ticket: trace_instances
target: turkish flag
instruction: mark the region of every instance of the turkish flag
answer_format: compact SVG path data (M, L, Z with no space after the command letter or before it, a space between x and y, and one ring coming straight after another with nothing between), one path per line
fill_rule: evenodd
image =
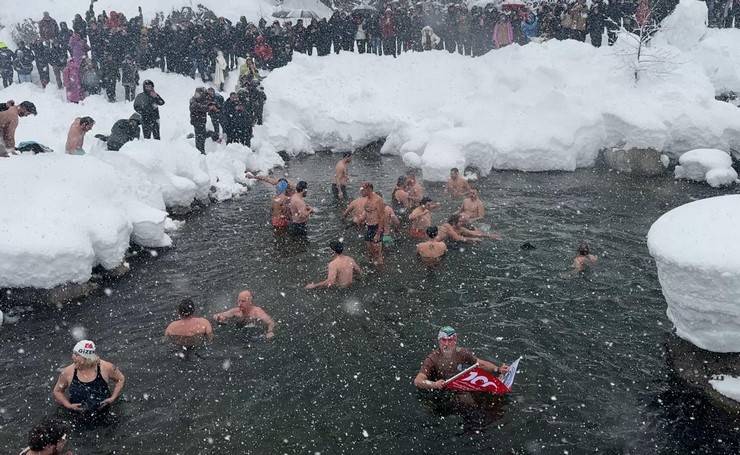
M446 381L444 389L448 390L474 392L482 392L501 395L511 392L514 380L520 359L517 359L509 368L509 370L501 379L494 374L483 370L477 363L454 376Z

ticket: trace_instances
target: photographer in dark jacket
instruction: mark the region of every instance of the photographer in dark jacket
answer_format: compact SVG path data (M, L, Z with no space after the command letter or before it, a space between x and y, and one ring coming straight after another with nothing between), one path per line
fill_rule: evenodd
M143 92L137 95L134 101L134 110L141 115L143 138L148 139L152 137L156 140L160 140L160 116L158 107L164 105L165 101L161 97L154 89L154 83L150 80L145 80L143 84Z
M218 136L220 132L220 126L223 122L222 117L222 111L224 104L224 100L222 96L216 92L212 86L207 89L207 95L209 102L214 104L217 110L209 111L208 115L213 125L214 129L214 133Z
M205 89L199 86L190 101L190 120L191 124L194 128L195 144L197 149L203 154L205 154L205 140L208 135L206 128L207 116L208 113L218 111L215 103L209 102Z

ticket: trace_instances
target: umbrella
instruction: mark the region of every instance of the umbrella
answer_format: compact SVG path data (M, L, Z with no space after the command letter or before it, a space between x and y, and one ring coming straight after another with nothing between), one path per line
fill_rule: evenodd
M373 13L377 11L377 9L367 4L361 4L359 5L354 7L352 11L356 12L365 13Z
M297 10L280 10L276 11L271 15L274 17L284 19L320 19L319 15L315 12L310 10L305 10L299 9Z

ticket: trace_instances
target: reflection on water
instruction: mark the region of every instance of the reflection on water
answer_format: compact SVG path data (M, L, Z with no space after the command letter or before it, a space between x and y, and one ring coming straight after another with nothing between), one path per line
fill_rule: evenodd
M13 453L24 444L25 431L44 414L55 413L50 391L58 369L68 361L75 331L96 340L103 358L116 362L128 377L123 402L115 407L119 424L74 437L71 445L80 453L356 453L585 453L737 453L737 422L728 417L705 421L717 411L670 376L661 344L671 334L653 263L646 251L645 236L650 225L664 211L693 199L720 193L704 186L590 170L562 173L499 172L477 182L488 210L486 221L504 240L454 246L439 266L430 270L414 258L414 242L397 236L381 273L370 268L360 233L342 223L328 185L336 157L320 155L290 162L290 176L309 181L308 202L320 209L310 224L308 242L295 242L272 232L267 211L272 188L258 186L246 196L193 213L175 237L175 247L139 261L131 273L111 285L111 290L60 310L39 307L0 333L0 453ZM433 349L439 325L456 326L461 344L482 357L503 363L524 356L513 394L472 412L451 412L417 393L411 382L425 356ZM230 325L214 327L216 339L185 360L161 339L165 326L174 319L177 302L188 296L197 303L197 314L209 315L233 306L238 290L252 289L255 301L277 320L276 337L269 343L258 337L262 331ZM351 289L307 292L302 286L323 277L329 257L326 245L343 236L347 251L368 273ZM361 180L371 180L388 195L403 167L398 159L356 156L350 168L355 193ZM588 240L600 263L592 273L574 276L569 270L579 240ZM439 222L458 206L445 199L441 185L427 185L427 191L444 205L433 214Z

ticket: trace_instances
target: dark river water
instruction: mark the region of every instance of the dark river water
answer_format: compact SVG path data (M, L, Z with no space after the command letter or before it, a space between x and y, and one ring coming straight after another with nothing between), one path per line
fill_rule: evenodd
M704 185L675 182L669 177L648 179L591 169L568 173L495 172L477 183L488 206L487 219L504 238L449 252L442 266L430 272L414 258L414 243L404 238L388 251L385 270L368 274L352 290L304 291L306 282L324 279L328 241L344 236L349 254L370 270L358 232L342 224L327 185L337 156L321 154L289 163L289 176L309 181L308 201L320 210L312 220L307 244L276 238L269 227L268 205L273 188L259 184L242 197L192 213L174 237L175 247L132 261L133 272L110 284L110 289L60 309L37 307L0 332L0 453L16 454L25 444L26 431L41 417L57 413L50 394L59 368L69 363L74 329L84 328L104 358L118 364L127 377L125 392L116 408L117 422L111 426L71 434L70 446L79 454L273 454L399 453L628 454L739 453L738 422L689 388L668 367L665 345L674 337L645 240L650 224L671 207L720 193ZM439 326L452 324L460 334L459 345L473 349L479 357L507 363L523 355L513 394L481 411L458 414L443 411L410 384L425 356L434 348ZM165 327L175 316L176 305L184 296L194 298L200 313L211 314L231 305L240 289L252 289L256 301L278 321L275 340L265 343L253 328L217 327L215 343L191 359L183 359L161 338ZM353 192L364 178L372 181L389 196L395 179L404 169L399 159L357 155L351 166ZM588 239L601 264L591 275L575 276L568 271L578 242ZM427 193L444 201L434 220L448 216L454 204L444 198L441 184L427 184ZM519 248L528 241L537 249Z

